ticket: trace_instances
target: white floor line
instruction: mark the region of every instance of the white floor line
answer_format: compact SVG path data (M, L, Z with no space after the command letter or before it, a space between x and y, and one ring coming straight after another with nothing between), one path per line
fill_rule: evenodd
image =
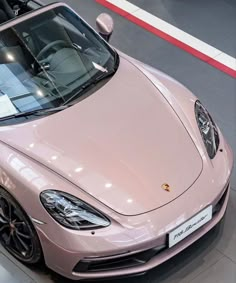
M205 55L226 66L236 72L236 58L233 57L214 47L210 45L187 33L180 29L153 15L128 1L124 0L105 0L108 2L128 13L140 20L165 33L169 35L175 39L182 42L187 45Z

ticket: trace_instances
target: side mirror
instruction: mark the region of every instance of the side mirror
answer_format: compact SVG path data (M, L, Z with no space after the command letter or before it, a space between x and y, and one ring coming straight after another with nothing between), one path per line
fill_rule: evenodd
M105 13L102 13L97 17L96 22L97 29L100 35L108 42L113 32L114 24L113 20L111 16Z

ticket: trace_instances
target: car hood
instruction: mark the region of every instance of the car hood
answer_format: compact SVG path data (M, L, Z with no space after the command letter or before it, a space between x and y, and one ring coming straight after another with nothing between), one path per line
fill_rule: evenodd
M202 160L199 153L184 126L173 109L158 90L154 86L137 68L121 56L119 67L115 75L106 84L93 94L75 105L61 112L28 123L0 128L0 139L11 146L39 162L65 178L104 204L120 214L129 215L141 214L158 208L165 205L178 197L191 187L202 171ZM166 183L169 185L169 191L164 190L162 185Z

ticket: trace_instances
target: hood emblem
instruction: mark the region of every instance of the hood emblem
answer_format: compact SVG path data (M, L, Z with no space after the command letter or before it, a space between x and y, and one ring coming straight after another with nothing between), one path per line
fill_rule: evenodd
M166 191L166 192L170 192L171 191L170 186L166 183L165 183L161 185L162 189Z

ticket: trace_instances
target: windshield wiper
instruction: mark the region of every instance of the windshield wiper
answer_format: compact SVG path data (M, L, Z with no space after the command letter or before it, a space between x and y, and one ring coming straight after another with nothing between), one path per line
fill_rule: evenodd
M113 76L116 71L117 70L112 69L111 71L102 73L101 75L96 77L93 81L96 83L97 83L112 76Z
M65 106L72 101L80 96L84 91L92 86L94 86L98 83L104 80L109 78L109 77L113 76L116 71L115 69L110 70L112 71L102 73L102 74L98 76L94 79L88 80L85 84L81 86L78 92L77 92L66 101L61 105L64 106Z
M46 115L52 113L58 112L63 110L71 106L69 103L68 105L64 105L57 107L41 109L32 110L32 111L21 112L11 115L3 117L0 118L0 122L2 121L6 121L6 120L18 118L31 116L35 116Z

